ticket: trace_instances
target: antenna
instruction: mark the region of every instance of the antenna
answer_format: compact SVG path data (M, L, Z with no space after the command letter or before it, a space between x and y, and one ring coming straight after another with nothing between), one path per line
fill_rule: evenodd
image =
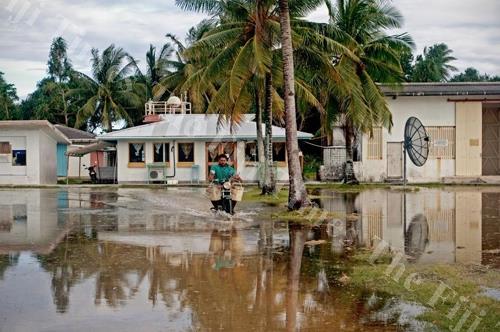
M424 126L418 118L414 117L409 117L405 125L403 146L404 150L404 176L403 181L405 186L407 181L407 162L406 155L408 155L413 164L419 167L423 166L427 160L429 152L429 143L430 139Z
M403 201L403 233L405 241L405 252L411 249L411 240L408 236L412 236L414 228L417 227L413 220L411 222L409 231L407 231L406 226L407 213L406 208L406 194L407 172L407 154L415 166L420 167L424 165L427 160L429 152L429 143L430 139L424 126L418 118L414 117L410 117L406 122L404 132L403 150L404 158L404 163L403 182L404 186ZM428 241L428 228L427 221L423 215L422 216L425 220L425 225L424 222L419 223L421 229L426 229L422 226L427 226L427 230L425 236L426 241Z

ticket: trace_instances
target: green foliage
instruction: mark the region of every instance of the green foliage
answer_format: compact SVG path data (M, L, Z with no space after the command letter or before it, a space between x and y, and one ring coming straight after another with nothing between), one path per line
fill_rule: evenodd
M129 73L133 70L137 70L136 62L121 48L111 45L101 53L96 49L92 49L92 56L91 60L92 68L92 78L82 73L78 73L78 77L81 81L81 85L69 92L73 96L86 96L86 100L82 107L78 110L76 121L76 126L88 124L93 130L98 126L102 126L107 132L112 131L112 123L121 120L125 121L129 125L133 125L133 120L126 109L138 109L143 107L146 87L143 83L136 79L129 77Z
M72 68L71 63L67 55L67 44L65 40L61 37L57 37L52 42L49 54L49 59L47 63L49 77L56 82L61 83L67 81L70 77L72 73Z
M439 44L436 44L428 48L424 48L423 54L417 56L411 79L414 82L443 82L448 80L452 71L456 71L456 68L449 63L457 59L452 56L453 51L444 43Z
M500 80L500 76L491 76L487 74L480 74L478 70L472 67L469 67L464 70L464 72L457 74L450 79L450 82L499 82Z
M3 76L5 74L2 72L0 72L0 120L10 120L19 119L18 108L15 103L18 99L16 89L14 85L6 82Z

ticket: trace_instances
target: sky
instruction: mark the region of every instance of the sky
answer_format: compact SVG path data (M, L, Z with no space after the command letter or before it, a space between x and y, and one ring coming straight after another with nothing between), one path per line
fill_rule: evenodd
M112 43L123 48L139 61L144 62L145 55L150 43L159 47L166 42L165 33L172 33L183 39L188 29L200 21L205 16L197 13L183 11L175 6L175 0L0 0L0 71L5 73L5 79L16 86L19 97L24 98L35 89L37 82L46 76L48 54L52 39L60 35L66 39L69 47L68 53L75 69L88 74L90 67L90 50L94 47L102 50ZM416 44L416 53L420 54L425 46L443 42L447 44L457 59L453 64L461 71L470 66L477 68L481 73L500 75L500 0L480 0L470 1L448 0L392 0L393 5L400 10L405 19L403 28L400 32L408 32L413 38ZM327 20L326 7L321 7L307 17L312 20L322 22Z

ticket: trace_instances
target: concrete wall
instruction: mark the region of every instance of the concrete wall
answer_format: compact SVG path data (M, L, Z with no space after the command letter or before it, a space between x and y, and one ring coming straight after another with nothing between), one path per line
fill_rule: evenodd
M5 250L14 249L24 250L32 248L38 251L44 251L48 249L53 242L59 231L58 223L57 196L57 192L44 190L35 189L33 190L27 190L17 194L12 191L0 191L0 215L3 222L11 222L11 228L9 232L0 232L0 252Z
M131 182L148 182L147 167L129 167L129 141L118 141L117 146L117 159L118 183ZM248 163L245 162L245 142L241 141L237 143L237 150L236 154L237 162L237 167L236 172L241 176L244 181L249 181L254 182L258 180L258 168L256 164ZM202 182L206 180L207 174L205 145L206 141L194 141L194 165L199 165L199 178ZM171 179L174 179L184 183L192 180L192 170L191 166L187 166L183 167L176 162L175 177ZM153 143L157 143L157 141L153 142L145 141L145 164L153 163ZM288 181L288 170L285 165L284 167L278 167L278 181ZM169 167L166 168L168 175L173 175L174 171L173 166L174 155L170 152L170 160ZM175 141L175 155L176 161L178 152L177 143L189 142L193 141ZM165 141L169 143L171 148L174 142L172 141ZM141 143L137 139L133 142Z
M393 116L393 127L390 133L387 129L383 129L382 152L382 159L376 160L372 160L368 159L366 146L369 138L368 135L363 135L362 144L362 164L357 174L360 180L370 182L372 181L377 182L384 181L387 177L387 142L399 142L403 141L405 123L410 116L414 116L420 119L425 126L455 126L455 102L448 102L448 97L442 96L435 97L399 97L396 99L387 99L388 104ZM417 167L409 159L407 162L407 177L409 182L430 182L439 181L444 177L455 176L455 159L429 159L423 167Z
M39 148L39 130L7 130L3 129L0 133L0 141L5 142L10 142L12 146L12 150L26 150L26 166L12 166L12 161L4 162L0 162L0 184L41 184L40 179L39 164L40 156L38 152ZM54 142L54 150L57 148ZM54 167L54 175L56 171Z
M70 157L69 159L68 176L74 178L78 178L80 174L81 178L89 178L88 173L88 169L87 171L83 165L84 165L88 167L90 164L90 153L81 157L81 162L78 157ZM67 149L69 150L85 146L86 145L72 145Z
M39 135L39 146L38 150L39 160L39 168L40 184L57 184L57 142L53 138L49 137L46 133L42 131L38 131Z

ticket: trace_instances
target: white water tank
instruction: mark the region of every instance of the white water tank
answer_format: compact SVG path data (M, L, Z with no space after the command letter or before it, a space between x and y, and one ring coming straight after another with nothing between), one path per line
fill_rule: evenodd
M182 103L181 99L179 97L175 96L170 96L167 101L167 105L170 105L176 107L180 107Z

